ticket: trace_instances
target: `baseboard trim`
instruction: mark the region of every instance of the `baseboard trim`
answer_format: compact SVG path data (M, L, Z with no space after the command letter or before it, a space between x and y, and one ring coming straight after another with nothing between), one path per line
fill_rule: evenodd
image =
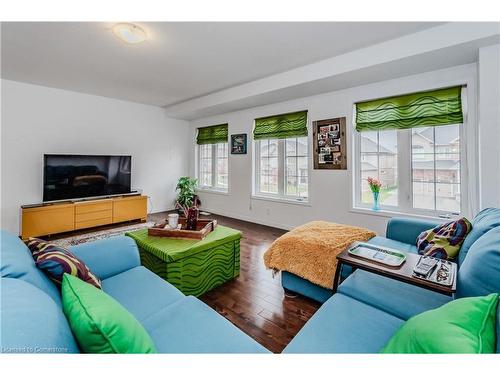
M294 228L294 226L283 225L283 224L277 222L265 220L256 219L250 216L240 214L228 211L215 210L205 207L201 207L200 210L204 211L218 215L225 216L231 218L258 224L280 229L286 230L290 230ZM175 210L175 207L172 206L168 208L155 210L148 214L160 213Z
M166 212L170 211L174 211L175 209L174 205L169 207L163 208L153 210L150 212L148 212L148 215L153 214Z
M206 207L202 207L201 210L211 213L231 218L258 224L285 230L290 230L294 228L294 226L283 225L283 224L277 222L264 220L256 219L252 217L228 211L223 212L218 210L213 210Z

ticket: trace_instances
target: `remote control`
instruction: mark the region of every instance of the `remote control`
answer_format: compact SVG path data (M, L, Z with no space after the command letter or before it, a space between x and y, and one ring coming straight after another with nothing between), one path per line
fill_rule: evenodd
M438 263L438 259L436 258L423 256L414 268L414 273L422 277L423 277L427 278L428 276L433 270L437 264Z

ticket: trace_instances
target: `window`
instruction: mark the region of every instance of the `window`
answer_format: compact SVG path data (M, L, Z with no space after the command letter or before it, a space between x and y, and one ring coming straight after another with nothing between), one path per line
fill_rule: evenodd
M282 114L255 119L255 126L253 134L255 142L255 180L254 193L257 195L290 200L303 201L308 201L309 184L307 110L293 113Z
M411 133L412 149L412 184L413 204L414 208L455 213L460 213L460 166L459 125L454 125L412 129Z
M227 124L212 126L198 129L198 135L197 139L198 147L198 178L199 186L204 189L210 189L224 191L228 191L228 144L227 139L228 135Z
M203 145L199 145L199 175L198 177L199 181L199 185L203 187L209 187L213 186L213 162L212 164L213 159L212 154L213 156L213 144L205 144Z
M285 163L286 167L285 172L285 195L307 199L308 193L308 150L307 137L302 137L298 138L293 138L284 140L285 150Z
M265 139L256 141L256 194L300 201L307 201L308 197L309 176L308 159L308 137L292 137L294 138L276 139Z
M215 187L218 188L227 190L228 186L228 143L219 143L214 145L215 151L215 181L216 179Z
M367 182L367 177L373 177L378 179L382 184L379 199L381 205L390 206L398 206L398 171L397 130L388 130L386 131L370 131L361 133L360 145L361 197L361 202L365 204L370 204L373 198L370 188Z
M279 164L278 155L279 139L266 139L264 140L258 141L259 156L258 160L259 166L259 182L258 184L260 193L278 194L279 190Z
M358 165L359 173L359 205L363 207L370 207L373 201L372 193L366 180L370 176L379 179L382 185L379 197L380 205L390 210L413 212L423 214L459 214L461 210L460 183L460 125L452 125L416 128L407 130L394 130L363 132L359 134L359 161ZM397 171L401 165L401 174Z
M460 193L461 181L461 147L460 136L463 120L461 104L461 87L390 98L356 104L356 126L355 189L354 206L370 208L373 203L373 197L366 180L370 176L380 180L381 186L379 197L381 208L386 210L437 216L448 216L453 214L460 215L464 203Z
M228 143L218 143L216 144L209 144L199 145L199 171L198 175L199 185L202 188L209 189L211 188L219 190L228 190Z

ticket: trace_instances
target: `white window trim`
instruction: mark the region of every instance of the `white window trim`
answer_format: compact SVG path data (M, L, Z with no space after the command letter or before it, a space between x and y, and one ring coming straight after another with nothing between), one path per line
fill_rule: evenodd
M444 218L448 219L463 216L470 216L468 208L469 207L468 194L463 193L467 186L468 175L463 165L466 161L468 146L467 146L466 131L468 127L473 126L469 122L468 110L467 83L462 83L464 86L462 97L464 114L463 123L459 126L460 146L460 171L461 207L459 215L454 215L446 211L421 209L412 207L413 191L412 177L411 129L398 132L398 149L410 150L402 156L398 153L398 206L380 205L380 211L375 211L371 210L372 205L361 202L360 186L361 176L361 134L355 130L355 105L353 102L352 129L354 146L353 151L352 160L354 160L354 169L351 193L351 212L367 213L371 211L373 214L381 216L393 216L393 214L399 214L418 217L426 217L442 219Z
M209 188L203 187L199 187L195 189L197 193L207 193L221 195L228 196L230 195L228 190L224 189Z
M284 198L284 197L261 195L252 194L251 198L254 200L258 200L272 202L295 205L306 206L311 207L311 203L309 201L293 199Z
M217 176L217 149L216 144L211 144L212 172L212 186L198 185L196 190L202 192L211 192L215 193L228 195L230 186L229 179L230 172L229 161L229 143L227 148L228 152L227 158L228 164L228 184L227 188L220 187L216 186ZM201 158L200 145L196 144L196 177L200 182L200 173L201 169L200 166Z
M308 189L308 197L306 198L287 195L285 193L285 172L286 168L285 161L285 139L278 139L278 194L262 192L259 191L260 183L260 149L258 140L253 140L252 144L253 150L253 176L252 199L265 200L274 202L278 202L310 206L311 178L311 152L310 137L307 135L307 145L308 149L307 153L308 179L307 185ZM300 137L290 137L293 138L302 138Z

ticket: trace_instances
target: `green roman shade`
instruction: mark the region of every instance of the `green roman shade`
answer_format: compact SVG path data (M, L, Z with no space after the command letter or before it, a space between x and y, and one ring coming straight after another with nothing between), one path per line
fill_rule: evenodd
M356 131L372 131L394 129L406 129L427 126L434 126L463 123L463 118L461 96L461 86L397 96L358 103L356 105Z
M202 144L207 144L224 143L228 142L228 124L221 124L219 125L210 126L208 127L198 128L197 144L201 145Z
M296 112L255 119L254 139L257 140L273 138L285 138L305 136L308 134L307 127L307 111Z

